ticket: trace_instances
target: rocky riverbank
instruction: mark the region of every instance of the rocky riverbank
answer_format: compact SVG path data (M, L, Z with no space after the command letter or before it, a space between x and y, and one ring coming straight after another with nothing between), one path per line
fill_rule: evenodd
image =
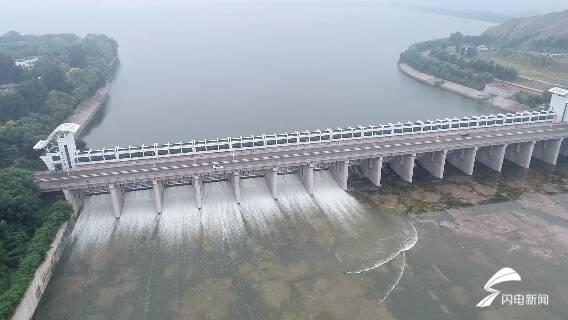
M566 275L568 243L568 159L561 157L556 167L533 160L530 169L524 169L506 161L500 174L480 165L476 166L474 174L469 177L447 165L444 180L436 179L430 176L421 168L416 168L413 184L402 182L396 175L386 172L380 188L374 187L362 177L353 176L351 181L352 195L378 212L390 210L409 216L417 230L419 241L407 254L405 274L394 292L385 302L396 319L412 319L422 317L441 319L451 319L466 315L472 315L464 318L476 318L481 311L474 306L484 297L485 292L482 287L490 276L503 267L511 267L523 275L523 288L519 285L516 290L537 291L547 294L551 299L548 305L517 308L501 305L500 299L494 303L493 309L483 311L483 319L527 319L531 318L548 319L565 319L568 311L565 307L568 302ZM421 307L417 312L416 305Z
M387 171L383 178L379 191L362 177L355 176L351 182L354 196L363 202L373 206L383 207L418 218L422 213L443 212L451 219L446 226L458 231L486 239L497 237L505 238L516 232L529 252L551 257L553 251L541 249L545 241L554 240L555 245L565 250L568 246L568 210L566 204L568 197L568 159L561 157L555 167L536 160L532 161L530 169L524 169L506 161L500 174L482 165L476 166L473 176L468 176L447 165L444 179L433 178L423 169L418 166L415 170L414 182L410 184L402 181L394 174ZM485 207L497 207L502 203L513 203L521 210L542 210L546 221L531 221L515 218L515 211L507 211L498 215L470 215L469 211Z
M548 195L553 194L568 193L568 159L560 157L556 168L534 159L531 163L531 169L524 169L507 161L503 162L503 169L501 173L497 173L485 166L477 164L473 175L469 176L446 164L444 179L437 179L431 176L421 167L416 166L412 185L397 178L396 174L387 171L383 176L380 192L363 178L355 176L349 183L353 186L354 196L362 200L388 207L400 213L407 214L413 214L473 206L515 200L521 200L525 195L538 194Z

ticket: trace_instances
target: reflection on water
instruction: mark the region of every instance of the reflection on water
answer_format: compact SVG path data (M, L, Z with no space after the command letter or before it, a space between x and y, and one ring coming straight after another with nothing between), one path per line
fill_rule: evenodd
M156 319L247 319L288 318L363 319L373 317L386 312L381 304L403 276L406 258L404 252L416 244L417 234L412 224L402 216L366 208L340 189L327 171L315 172L315 194L310 198L296 175L280 175L278 202L272 199L264 180L260 178L242 180L242 205L235 204L230 184L225 182L208 183L203 186L204 208L197 211L191 186L173 187L165 190L163 214L154 214L151 190L126 193L123 217L115 222L108 194L88 198L69 245L36 314L36 319Z

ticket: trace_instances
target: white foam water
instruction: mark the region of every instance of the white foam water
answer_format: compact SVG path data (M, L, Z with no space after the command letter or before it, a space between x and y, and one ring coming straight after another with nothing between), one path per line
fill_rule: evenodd
M305 220L305 218L316 213L317 211L317 207L312 198L307 192L299 177L294 174L278 175L278 186L277 186L279 195L278 199L278 203L282 211L289 214L290 218L296 220L300 219Z
M386 300L401 280L405 270L406 262L405 252L403 251L402 251L399 256L401 257L402 261L400 266L398 272L394 278L393 282L391 283L385 292L384 296L382 298L378 299L378 304L380 304Z
M414 232L410 232L402 235L404 236L399 240L400 246L394 249L390 249L390 252L383 256L383 258L378 260L372 264L367 265L363 265L362 268L352 271L346 272L352 274L357 274L373 270L389 262L400 254L403 254L410 249L415 245L418 239L417 232L412 225ZM379 243L378 245L379 249L380 247ZM337 258L340 260L342 258Z
M135 249L137 242L132 239L146 238L151 236L159 218L154 207L152 190L142 190L134 192L126 192L124 195L124 202L121 217L117 221L116 227L112 237L112 241L127 244L129 249Z
M364 215L365 211L357 201L347 193L340 188L328 170L314 172L314 200L326 217L335 225L339 225L342 230L348 234L354 234Z
M373 211L364 207L354 198L338 186L329 171L317 171L314 175L315 185L314 200L321 211L338 230L336 234L336 257L344 266L348 273L354 274L373 270L389 262L401 253L410 249L416 244L418 237L416 230L410 221L404 217Z
M72 256L79 258L90 255L94 252L101 251L106 246L115 227L116 221L113 216L112 209L112 205L110 201L110 196L105 194L87 197L82 210L71 235L71 241L69 245L73 247Z
M164 189L163 208L162 213L160 216L158 232L161 247L172 251L179 250L184 251L183 248L189 249L198 246L198 240L202 229L201 218L201 212L197 208L194 188L190 185L184 186L177 186Z
M229 243L236 241L245 231L245 227L241 216L239 207L236 203L230 183L224 182L214 182L203 184L202 188L203 196L203 207L200 211L204 235L207 239Z
M287 219L280 210L278 206L278 202L273 199L264 178L250 178L241 180L241 203L240 207L243 220L245 221L252 234L259 233L264 236L268 236L274 232L273 224Z
M241 179L241 205L236 205L231 184L227 182L215 182L203 184L203 209L197 209L193 186L177 186L164 189L164 207L160 216L155 213L152 190L145 190L126 193L122 217L117 220L113 217L110 195L96 195L88 198L73 233L72 256L79 258L103 252L110 243L116 242L128 250L134 250L139 244L139 239L157 239L161 251L173 253L182 253L191 259L190 251L205 246L218 248L220 253L236 249L231 245L250 236L265 238L267 245L280 240L277 231L292 239L298 236L297 232L310 232L304 227L309 225L314 233L324 230L332 230L322 236L333 237L330 249L343 271L354 276L374 270L392 261L414 246L417 240L416 230L408 219L367 208L338 186L328 171L319 171L314 174L314 196L308 195L298 176L292 174L278 176L279 197L277 201L273 199L263 178ZM395 272L394 284L385 290L387 297L402 276L404 266Z

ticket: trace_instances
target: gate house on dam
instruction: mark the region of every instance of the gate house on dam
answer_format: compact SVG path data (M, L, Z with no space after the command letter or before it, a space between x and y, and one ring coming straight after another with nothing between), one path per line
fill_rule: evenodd
M110 193L115 217L120 218L124 192L145 189L153 189L155 208L158 213L162 212L164 188L179 185L192 185L195 191L196 203L200 209L203 205L201 195L202 184L215 181L226 181L231 184L236 203L241 201L240 180L250 178L264 178L273 198L278 199L279 175L297 174L310 195L314 193L314 170L329 170L340 187L346 191L350 166L359 166L362 173L376 186L380 186L382 167L388 165L403 181L412 182L414 167L418 164L436 178L443 179L446 165L451 165L468 175L473 174L475 163L481 163L496 171L500 172L505 159L525 168L529 168L532 157L555 166L559 153L568 154L568 149L564 140L568 135L568 123L563 121L568 103L568 91L556 88L553 94L554 105L548 110L446 119L332 129L218 139L113 148L96 150L77 150L75 143L76 124L63 123L44 140L39 141L34 148L42 152L41 157L49 171L35 173L35 179L42 192L62 191L77 213L81 209L84 197L94 194Z

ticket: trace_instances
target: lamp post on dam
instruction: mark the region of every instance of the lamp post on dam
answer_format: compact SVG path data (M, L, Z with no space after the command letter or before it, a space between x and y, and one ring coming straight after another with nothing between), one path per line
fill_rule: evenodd
M236 204L241 202L241 179L264 177L273 199L278 200L279 175L296 173L310 196L318 186L314 182L314 170L328 170L341 188L346 190L350 166L358 165L362 173L374 186L381 186L381 171L386 164L404 181L412 182L414 167L419 164L435 178L442 179L446 165L451 165L468 175L473 175L475 163L481 163L496 171L501 171L503 161L508 160L527 169L533 157L554 166L560 152L568 151L563 142L568 135L568 125L563 117L564 109L551 102L550 110L455 118L377 125L275 134L267 134L229 138L136 146L107 148L96 150L78 150L75 145L76 125L68 123L60 125L47 139L39 141L34 148L42 152L41 157L49 170L35 174L35 179L42 192L62 191L77 213L80 209L85 197L92 194L110 193L115 217L121 217L124 192L143 189L152 189L156 212L161 213L163 206L163 193L165 188L185 184L193 185L198 208L208 204L202 202L202 184L217 181L227 181L231 184ZM552 99L563 99L568 103L568 90L556 89Z

